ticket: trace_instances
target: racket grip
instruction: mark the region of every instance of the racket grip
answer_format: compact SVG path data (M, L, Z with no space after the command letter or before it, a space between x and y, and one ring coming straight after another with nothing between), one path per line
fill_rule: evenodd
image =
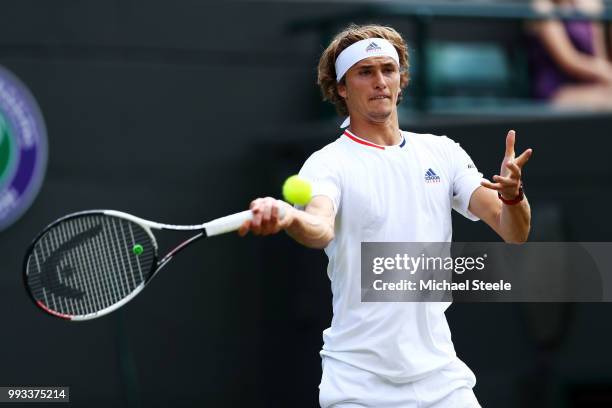
M210 237L211 236L218 235L238 230L243 223L252 219L253 218L253 214L251 210L248 210L233 214L213 220L205 224L204 227L206 231L206 235ZM285 206L279 200L279 217L281 220L285 217L286 210Z

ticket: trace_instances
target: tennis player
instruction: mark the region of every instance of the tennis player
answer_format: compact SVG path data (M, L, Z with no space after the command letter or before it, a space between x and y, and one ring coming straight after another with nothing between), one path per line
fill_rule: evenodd
M298 242L309 247L325 249L329 259L328 271L333 294L333 316L331 327L323 332L324 345L321 352L323 369L319 399L321 407L438 407L471 408L480 406L473 392L476 376L456 355L445 315L448 303L389 302L361 303L360 243L365 241L412 242L450 242L452 236L451 213L452 208L471 220L483 220L507 242L525 242L530 231L530 208L521 186L521 170L532 154L530 148L515 158L515 131L508 131L500 174L489 181L484 179L466 152L450 138L399 130L397 107L408 81L408 57L405 41L393 28L373 25L361 26L351 25L336 36L321 56L318 69L318 81L325 100L331 101L346 119L343 126L348 127L336 140L310 156L299 173L313 182L313 199L302 211L268 197L254 200L250 206L254 214L253 220L242 225L239 234L269 235L284 230ZM286 215L280 220L278 216L280 205L286 205Z

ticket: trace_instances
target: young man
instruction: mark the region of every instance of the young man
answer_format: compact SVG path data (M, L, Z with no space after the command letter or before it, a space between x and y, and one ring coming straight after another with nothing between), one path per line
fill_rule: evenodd
M299 173L313 182L313 198L303 211L268 197L254 200L250 205L255 217L241 227L240 234L268 235L284 230L299 243L313 248L324 248L329 258L328 274L332 284L334 316L330 328L324 331L324 344L322 352L323 374L320 386L321 407L479 407L472 390L476 380L469 368L456 357L444 313L449 303L361 303L360 298L360 244L367 241L410 242L450 242L452 233L451 212L453 208L472 220L482 219L507 242L525 242L530 226L530 208L520 186L521 170L531 155L531 149L515 158L514 148L515 132L510 130L506 138L506 149L500 173L493 181L483 180L469 157L458 144L445 137L401 131L398 124L397 104L408 81L408 57L404 40L393 28L353 25L337 35L320 58L318 80L325 99L335 104L340 114L349 116L345 122L349 127L338 139L313 154ZM279 220L279 206L285 206L285 216Z

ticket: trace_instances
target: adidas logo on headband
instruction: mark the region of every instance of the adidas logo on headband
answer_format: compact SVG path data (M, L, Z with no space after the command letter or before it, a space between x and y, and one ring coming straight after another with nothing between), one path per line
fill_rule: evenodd
M376 42L371 42L366 48L366 52L376 51L380 51L381 49L382 48L375 43Z

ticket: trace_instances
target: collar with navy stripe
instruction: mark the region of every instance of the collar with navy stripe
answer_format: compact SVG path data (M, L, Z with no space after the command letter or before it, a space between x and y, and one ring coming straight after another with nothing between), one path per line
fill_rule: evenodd
M373 143L357 136L346 128L343 135L347 137L351 140L357 143L374 148L378 149L383 150L396 147L402 148L406 145L406 140L402 132L400 132L401 138L401 142L397 145L389 146L385 146Z

